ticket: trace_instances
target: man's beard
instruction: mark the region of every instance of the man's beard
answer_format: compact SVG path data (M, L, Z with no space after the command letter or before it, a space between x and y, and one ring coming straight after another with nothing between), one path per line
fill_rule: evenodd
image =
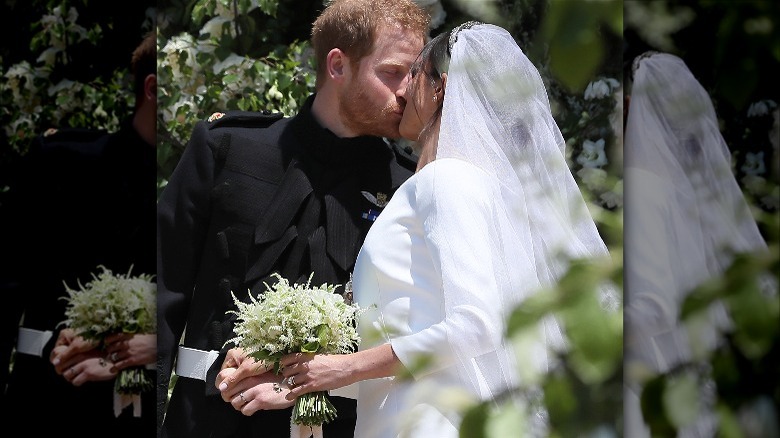
M359 136L366 135L393 138L400 138L399 128L400 120L395 113L396 108L391 102L381 108L371 102L363 85L356 81L355 85L347 88L341 97L339 105L339 113L345 126Z

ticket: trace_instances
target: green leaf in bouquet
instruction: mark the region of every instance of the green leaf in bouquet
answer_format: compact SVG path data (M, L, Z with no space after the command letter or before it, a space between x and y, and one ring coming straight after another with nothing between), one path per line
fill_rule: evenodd
M301 346L301 352L304 353L317 353L321 346L319 341L312 341L306 343Z

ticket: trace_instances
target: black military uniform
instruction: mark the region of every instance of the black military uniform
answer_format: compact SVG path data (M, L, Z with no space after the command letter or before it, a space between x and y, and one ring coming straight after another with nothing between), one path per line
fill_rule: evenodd
M25 432L38 436L50 433L84 436L151 436L154 432L154 391L143 394L142 418L133 418L132 408L126 408L117 419L113 410L113 381L90 382L76 388L55 372L48 358L58 336L58 324L65 319L65 284L72 288L90 281L100 264L116 273L155 274L156 149L142 140L128 119L116 133L75 129L53 130L37 139L26 157L9 206L13 216L14 250L12 254L20 290L4 308L5 318L18 322L23 314L22 328L36 332L53 331L52 336L37 355L16 351L6 394L8 409L3 415L9 418L41 418L24 424ZM19 331L3 334L14 338Z
M282 119L280 115L238 112L216 115L196 126L188 146L158 202L158 291L159 417L161 421L174 361L182 334L184 347L205 351L222 350L205 375L196 378L177 376L160 436L179 437L256 436L289 437L291 409L260 411L248 418L222 400L214 383L228 348L222 345L233 336L231 316L225 312L235 309L230 291L242 300L265 291L265 283L273 284L272 273L278 273L292 282L304 283L313 271L312 284L346 284L367 231L394 190L414 172L414 157L398 153L387 141L376 137L339 138L318 124L312 114L313 94L295 117ZM339 417L323 427L325 436L344 438L353 436L355 421L355 400L331 396Z

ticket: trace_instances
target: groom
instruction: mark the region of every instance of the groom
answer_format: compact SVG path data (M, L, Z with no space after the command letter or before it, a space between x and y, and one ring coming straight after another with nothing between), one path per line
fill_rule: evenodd
M412 173L416 163L381 138L400 138L398 128L405 104L403 97L408 69L422 48L428 32L429 16L410 0L386 1L364 0L334 0L313 24L312 41L318 66L315 93L309 97L296 117L244 112L218 113L196 126L189 143L158 204L158 436L167 437L266 436L289 437L291 409L240 413L222 399L214 384L228 348L224 343L232 337L233 322L225 312L235 309L231 293L244 300L265 290L275 272L293 282L305 282L313 272L312 284L346 284L367 231L385 204L377 200L389 197ZM327 437L351 437L355 429L355 400L332 397L340 416L323 430ZM166 402L172 372L178 376L167 407Z

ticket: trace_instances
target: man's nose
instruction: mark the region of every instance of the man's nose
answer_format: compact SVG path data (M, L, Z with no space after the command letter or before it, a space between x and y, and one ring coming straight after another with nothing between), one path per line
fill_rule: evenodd
M409 73L408 75L407 73L401 81L396 92L396 96L400 98L405 100L406 98L407 87L409 83L410 77Z

